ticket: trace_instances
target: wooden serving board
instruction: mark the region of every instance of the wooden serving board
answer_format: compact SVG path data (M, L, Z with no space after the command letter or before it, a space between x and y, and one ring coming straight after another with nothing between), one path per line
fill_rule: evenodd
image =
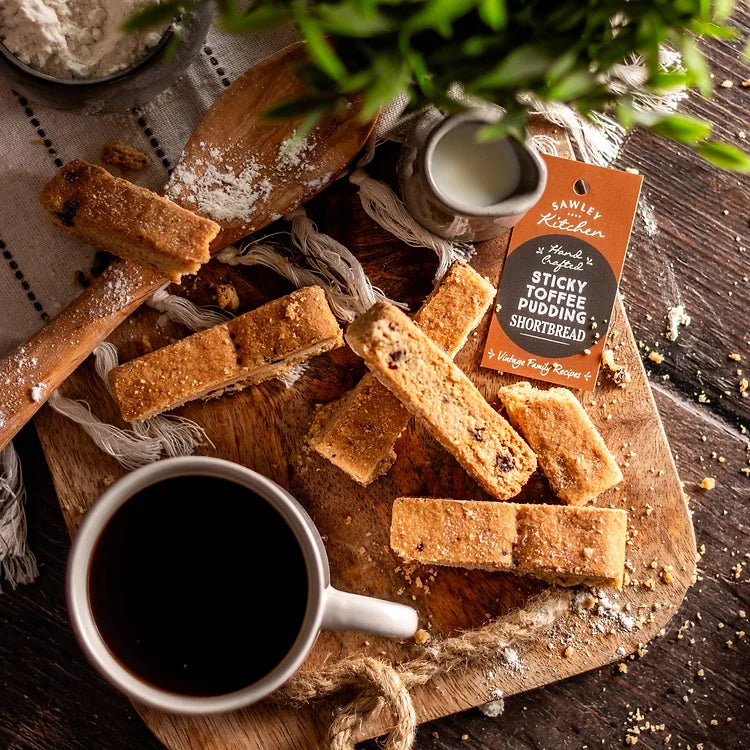
M412 423L396 444L398 459L389 473L364 489L304 446L316 405L337 399L363 375L362 362L346 348L315 359L302 377L291 389L274 380L213 401L189 404L178 411L203 425L213 443L202 452L239 462L258 471L289 489L311 514L324 537L330 559L333 584L342 589L401 601L418 608L422 626L436 639L485 624L490 619L523 606L546 585L510 575L447 568L416 571L407 580L388 544L391 502L399 494L484 499L484 493L419 424ZM622 304L617 301L610 338L617 360L628 367L634 379L625 391L601 375L594 393L577 393L623 468L624 482L600 497L597 504L628 509L631 536L627 553L631 582L621 593L607 592L637 623L631 632L607 615L569 613L534 640L516 646L521 662L513 668L500 659L441 675L413 693L419 720L424 721L485 703L496 688L508 696L606 664L631 653L654 636L676 611L694 574L695 538L681 486ZM221 750L232 748L267 750L309 750L326 747L325 734L337 704L332 701L299 709L263 704L235 713L209 717L182 717L136 706L151 730L171 750ZM375 284L415 310L430 290L436 262L428 250L409 248L376 226L364 213L352 185L341 180L307 207L319 226L352 249ZM124 473L117 462L100 452L78 427L45 406L36 423L71 535L87 510L110 483ZM228 267L213 261L181 290L201 305L215 302L215 283L232 283L240 295L240 313L291 291L287 282L266 269ZM395 663L420 655L424 646L347 632L323 632L303 669L312 670L349 655L371 655ZM141 309L111 336L123 360L186 333L151 310ZM478 367L490 317L490 312L455 359L492 404L498 388L514 378ZM62 389L66 396L86 399L102 419L117 422L116 409L88 361L67 380ZM479 244L472 265L497 284L508 242L507 235ZM385 709L362 722L361 739L387 732L392 720ZM536 476L522 493L525 500L554 502L544 480ZM380 164L392 163L394 152L385 150Z

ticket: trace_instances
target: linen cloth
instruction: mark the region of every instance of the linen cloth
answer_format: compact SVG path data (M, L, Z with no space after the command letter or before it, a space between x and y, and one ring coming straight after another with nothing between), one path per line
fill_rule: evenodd
M290 27L255 35L232 35L211 30L203 47L184 76L163 94L135 111L122 114L84 115L41 107L13 91L10 82L0 77L0 256L0 357L28 338L83 291L75 279L77 270L89 274L96 250L54 226L46 216L38 198L41 188L65 162L78 158L97 163L102 145L118 139L140 150L149 157L149 167L127 178L157 192L161 189L196 124L223 89L255 63L296 40Z

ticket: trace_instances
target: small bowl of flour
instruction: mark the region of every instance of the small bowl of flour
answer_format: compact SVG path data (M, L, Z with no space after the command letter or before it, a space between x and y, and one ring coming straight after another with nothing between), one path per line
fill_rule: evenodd
M0 74L9 79L15 89L36 103L60 109L80 109L86 113L121 111L143 104L171 85L185 70L204 42L213 13L212 3L202 4L189 14L153 30L127 34L122 28L126 18L154 0L0 0ZM178 23L180 36L174 40Z

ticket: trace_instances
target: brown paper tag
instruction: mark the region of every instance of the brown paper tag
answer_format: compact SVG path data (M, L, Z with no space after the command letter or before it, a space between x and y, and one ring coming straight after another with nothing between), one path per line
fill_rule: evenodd
M548 168L548 181L542 198L514 228L497 295L495 310L484 351L482 366L584 390L594 389L642 182L642 176L551 156L543 156Z

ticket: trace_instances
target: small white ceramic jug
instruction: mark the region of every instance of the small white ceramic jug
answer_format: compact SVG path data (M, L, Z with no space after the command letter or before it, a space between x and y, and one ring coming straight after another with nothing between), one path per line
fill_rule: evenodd
M405 140L398 163L398 177L402 198L415 219L434 233L447 239L459 241L474 241L487 239L510 229L540 199L546 184L547 171L544 162L534 150L512 138L506 138L488 142L479 142L477 133L490 121L479 111L447 116L432 108L420 118Z

